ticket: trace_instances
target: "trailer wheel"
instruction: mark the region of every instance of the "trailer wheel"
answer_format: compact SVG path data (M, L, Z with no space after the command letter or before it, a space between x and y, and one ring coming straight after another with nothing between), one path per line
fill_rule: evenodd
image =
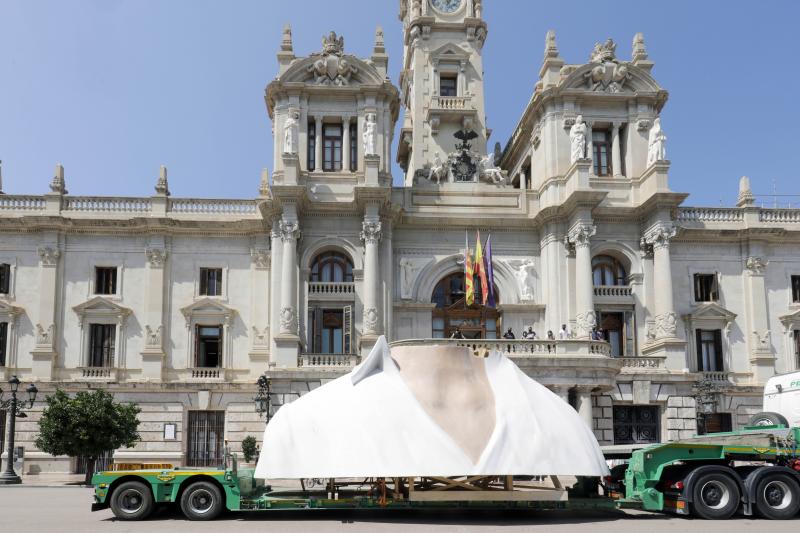
M749 422L749 426L771 426L782 425L788 428L789 424L786 418L781 414L773 412L761 412L752 416Z
M788 519L794 517L800 509L800 488L795 480L788 475L779 473L766 474L757 484L755 498L756 510L762 517L770 519Z
M110 507L113 513L118 519L131 521L136 520L142 520L148 517L154 509L154 502L151 489L145 483L138 481L127 481L118 486L113 492L110 503Z
M739 487L735 480L726 474L710 472L699 477L694 484L693 493L693 514L705 519L719 520L733 517L740 505L741 495Z
M221 491L215 484L207 481L196 481L184 490L180 500L180 506L183 513L189 520L194 520L201 521L214 519L222 512L224 505Z

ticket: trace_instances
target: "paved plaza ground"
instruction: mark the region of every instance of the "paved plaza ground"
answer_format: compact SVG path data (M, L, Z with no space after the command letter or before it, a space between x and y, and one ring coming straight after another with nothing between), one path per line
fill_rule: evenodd
M79 533L102 532L185 532L189 526L192 532L232 532L287 533L312 531L316 533L337 532L440 532L457 533L501 531L505 532L540 531L639 533L644 531L703 532L765 531L768 527L770 533L797 531L799 521L775 522L739 518L731 521L713 522L638 512L616 512L596 513L580 512L494 513L405 512L307 512L227 513L217 521L188 523L177 510L163 510L144 522L123 522L115 520L110 510L90 513L91 489L75 487L21 487L0 487L0 531L71 532Z

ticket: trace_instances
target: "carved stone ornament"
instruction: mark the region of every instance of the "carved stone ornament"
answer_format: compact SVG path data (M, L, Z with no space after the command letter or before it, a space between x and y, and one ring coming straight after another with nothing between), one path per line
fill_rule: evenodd
M647 165L649 166L658 161L662 161L666 160L666 142L667 138L661 127L660 118L655 118L652 128L650 130L648 137L648 146Z
M667 312L655 317L655 339L675 338L677 333L677 314L673 312Z
M746 267L751 275L762 275L768 263L761 257L753 256L749 256L746 260Z
M573 227L568 234L568 241L576 247L586 247L590 246L590 238L596 234L596 227L592 224L581 223Z
M585 74L587 81L588 88L593 91L599 91L611 93L617 93L621 91L626 82L631 77L628 68L628 64L624 62L620 63L615 57L616 45L612 39L608 39L604 44L596 43L590 57L590 63L598 63L589 72Z
M654 252L652 244L648 243L646 239L642 237L639 243L640 250L640 254L643 259L653 259Z
M362 224L362 230L359 238L366 244L378 244L382 237L382 226L380 221L371 221L365 220Z
M254 264L257 269L264 269L269 268L270 264L270 254L269 250L258 248L251 248L251 258Z
M364 122L362 136L363 152L365 156L373 156L378 155L376 148L376 138L377 133L376 128L376 117L374 113L367 113Z
M322 41L323 49L321 54L316 54L318 57L311 66L308 67L308 71L312 73L314 78L314 83L321 85L332 85L341 86L348 85L351 77L358 69L347 60L343 55L344 40L342 36L337 36L335 32L331 31L327 37L323 37Z
M578 337L590 337L592 330L596 325L595 311L591 310L582 313L578 313L576 317L576 328Z
M667 248L669 247L669 242L676 234L676 228L670 223L661 222L650 228L646 233L644 237L646 243L652 245L654 249Z
M771 333L769 329L763 332L753 331L754 340L754 344L757 350L768 351L770 350Z
M364 315L364 334L373 334L377 332L378 318L378 314L377 309L373 307L365 308Z
M505 185L508 180L501 169L495 165L495 153L490 153L481 158L478 163L478 171L479 179L497 185Z
M282 219L279 223L279 228L280 236L283 242L290 242L299 238L299 223L296 221L290 221Z
M650 129L651 125L651 121L647 119L641 119L637 121L637 130L640 131L646 131Z
M41 324L36 324L36 345L40 347L47 347L52 349L54 345L55 333L55 325L51 324L46 330Z
M280 332L283 334L295 334L297 327L297 322L295 309L292 307L283 307L280 311Z
M285 121L283 130L284 134L283 139L283 153L293 155L297 154L299 123L300 114L295 110L291 110L288 115Z
M40 246L37 251L41 262L43 266L56 266L60 257L61 253L59 249L55 247L45 246Z
M157 248L147 248L145 251L148 263L152 267L156 268L160 268L164 266L167 255L167 251L165 249Z
M575 163L576 161L585 157L586 147L587 127L583 119L582 115L578 115L573 124L571 125L569 134L570 138L570 162Z
M504 261L514 273L519 292L520 300L524 302L529 302L534 300L535 277L534 270L534 260L527 258L522 260L518 259Z
M260 329L252 325L253 337L253 346L263 348L269 346L269 325L260 330Z
M148 325L145 325L145 347L151 349L155 348L157 349L161 349L163 345L163 326L159 325L155 330Z

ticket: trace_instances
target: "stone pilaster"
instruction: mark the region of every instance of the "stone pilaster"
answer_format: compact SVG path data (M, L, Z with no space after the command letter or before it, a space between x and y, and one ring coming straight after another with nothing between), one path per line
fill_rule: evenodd
M164 272L167 259L167 251L163 242L153 243L145 249L146 262L144 293L145 291L145 304L144 347L141 353L142 361L142 372L141 376L144 381L161 381L163 377L163 370L165 358L164 343L164 335L166 328L164 317L164 298L165 290L164 283L165 277Z
M322 147L322 134L323 122L321 116L315 116L315 162L314 171L321 172L323 168L322 161L322 156L323 152Z
M616 177L623 177L622 168L622 162L620 144L620 128L621 124L615 121L612 125L612 165L613 175Z
M282 246L282 259L280 285L279 335L275 336L276 352L274 361L278 367L293 367L297 365L297 359L299 344L298 325L297 290L298 269L297 264L297 241L300 235L299 222L295 219L284 217L279 222L278 229Z
M39 381L52 381L54 377L53 373L57 351L56 305L58 264L62 253L56 243L39 246L38 251L39 258L39 283L38 287L39 303L37 313L37 321L34 326L36 340L34 348L31 352L32 358L32 378Z
M365 251L364 260L364 282L362 331L361 347L362 353L371 348L377 338L382 332L379 290L380 275L379 260L379 245L382 235L381 221L374 216L366 215L362 224L361 239L364 244Z
M575 249L575 277L576 321L576 336L580 339L588 339L591 335L592 328L596 326L596 319L593 300L594 293L592 277L590 239L596 232L596 227L589 222L577 222L570 230L567 236L567 240Z
M252 309L250 330L251 346L249 354L251 361L260 363L253 370L255 374L260 374L264 369L269 352L270 333L269 318L269 294L270 290L269 283L270 253L268 249L255 245L251 250Z
M745 283L746 289L745 300L747 304L747 324L749 332L745 334L748 340L750 369L753 375L753 381L758 384L764 384L768 378L773 376L775 372L775 354L772 349L771 332L769 327L767 293L765 285L765 273L768 263L762 256L751 255L746 258L745 265Z

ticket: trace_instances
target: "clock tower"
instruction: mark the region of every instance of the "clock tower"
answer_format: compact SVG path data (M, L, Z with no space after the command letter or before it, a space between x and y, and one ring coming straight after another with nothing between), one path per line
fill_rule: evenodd
M472 152L485 155L489 133L485 121L483 73L481 50L487 35L487 27L482 18L482 0L400 0L400 16L404 32L404 50L400 84L405 111L397 152L398 161L405 172L405 186L413 186L415 174L427 174L430 168L440 162L446 165L449 158L468 142Z

